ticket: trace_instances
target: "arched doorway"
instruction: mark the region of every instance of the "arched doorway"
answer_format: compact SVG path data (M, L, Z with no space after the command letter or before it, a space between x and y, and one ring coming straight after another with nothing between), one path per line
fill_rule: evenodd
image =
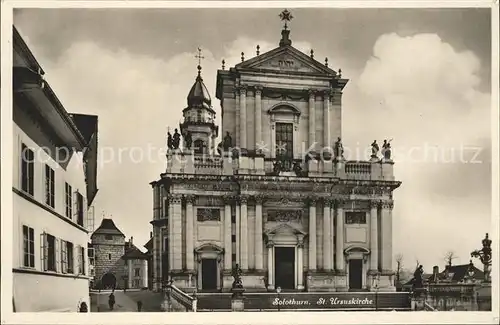
M104 289L115 289L116 287L116 278L114 274L110 273L105 273L107 274L104 274L101 280L101 287Z

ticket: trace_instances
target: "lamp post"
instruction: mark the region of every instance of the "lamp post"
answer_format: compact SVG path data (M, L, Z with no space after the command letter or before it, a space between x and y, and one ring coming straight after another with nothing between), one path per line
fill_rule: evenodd
M280 311L280 299L281 287L278 286L276 289L277 294L278 298L278 311Z

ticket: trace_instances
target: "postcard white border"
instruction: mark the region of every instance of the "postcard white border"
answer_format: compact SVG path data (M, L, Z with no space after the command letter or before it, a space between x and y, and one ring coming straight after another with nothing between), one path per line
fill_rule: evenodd
M492 312L379 312L375 314L371 312L287 312L203 313L18 313L12 313L12 233L12 209L13 201L11 184L8 180L12 179L12 161L10 157L12 150L12 68L12 40L13 8L121 8L173 8L177 7L188 8L200 7L205 8L256 8L260 7L277 8L321 7L348 8L459 8L475 7L492 8L492 175L492 227L490 232L493 243L494 257L498 256L499 246L499 197L499 154L499 65L498 61L499 45L499 14L498 1L467 1L339 1L137 1L106 1L88 0L84 1L60 0L3 0L1 14L1 51L2 55L1 94L1 155L2 159L1 178L1 206L2 210L1 227L2 242L1 315L3 324L191 324L235 324L242 323L265 324L360 324L419 324L424 323L447 324L463 323L486 324L499 323L499 284L498 260L492 267Z

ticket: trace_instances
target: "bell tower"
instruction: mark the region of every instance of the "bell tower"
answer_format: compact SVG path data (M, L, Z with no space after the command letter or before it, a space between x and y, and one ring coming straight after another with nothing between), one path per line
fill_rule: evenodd
M218 135L218 127L215 123L215 112L212 107L211 102L211 98L201 76L201 59L205 58L201 54L201 49L198 47L198 54L195 56L199 61L197 66L198 72L195 82L191 88L187 97L187 107L183 109L183 121L179 126L184 139L183 148L190 149L196 154L213 154L215 147L215 140Z

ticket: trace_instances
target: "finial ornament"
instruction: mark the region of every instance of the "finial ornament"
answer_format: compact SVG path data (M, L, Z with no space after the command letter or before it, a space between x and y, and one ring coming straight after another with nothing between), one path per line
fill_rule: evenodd
M313 58L314 58L314 51L312 48L310 51L310 57Z
M339 67L338 72L338 77L341 78L342 76L342 71Z
M260 47L261 46L257 45L256 50L256 55L258 56L260 53Z
M194 57L198 59L198 67L197 65L198 72L198 76L202 75L201 74L201 68L202 70L201 64L201 60L204 59L204 56L201 55L202 50L199 46L198 49L198 54Z
M244 59L244 52L241 52L241 60L243 63Z
M222 63L222 70L225 70L225 61L223 58Z
M325 58L325 66L328 67L328 58Z
M284 30L287 30L288 28L287 22L291 21L293 18L292 14L286 9L279 14L281 15L279 15L282 21L285 21L284 28Z

